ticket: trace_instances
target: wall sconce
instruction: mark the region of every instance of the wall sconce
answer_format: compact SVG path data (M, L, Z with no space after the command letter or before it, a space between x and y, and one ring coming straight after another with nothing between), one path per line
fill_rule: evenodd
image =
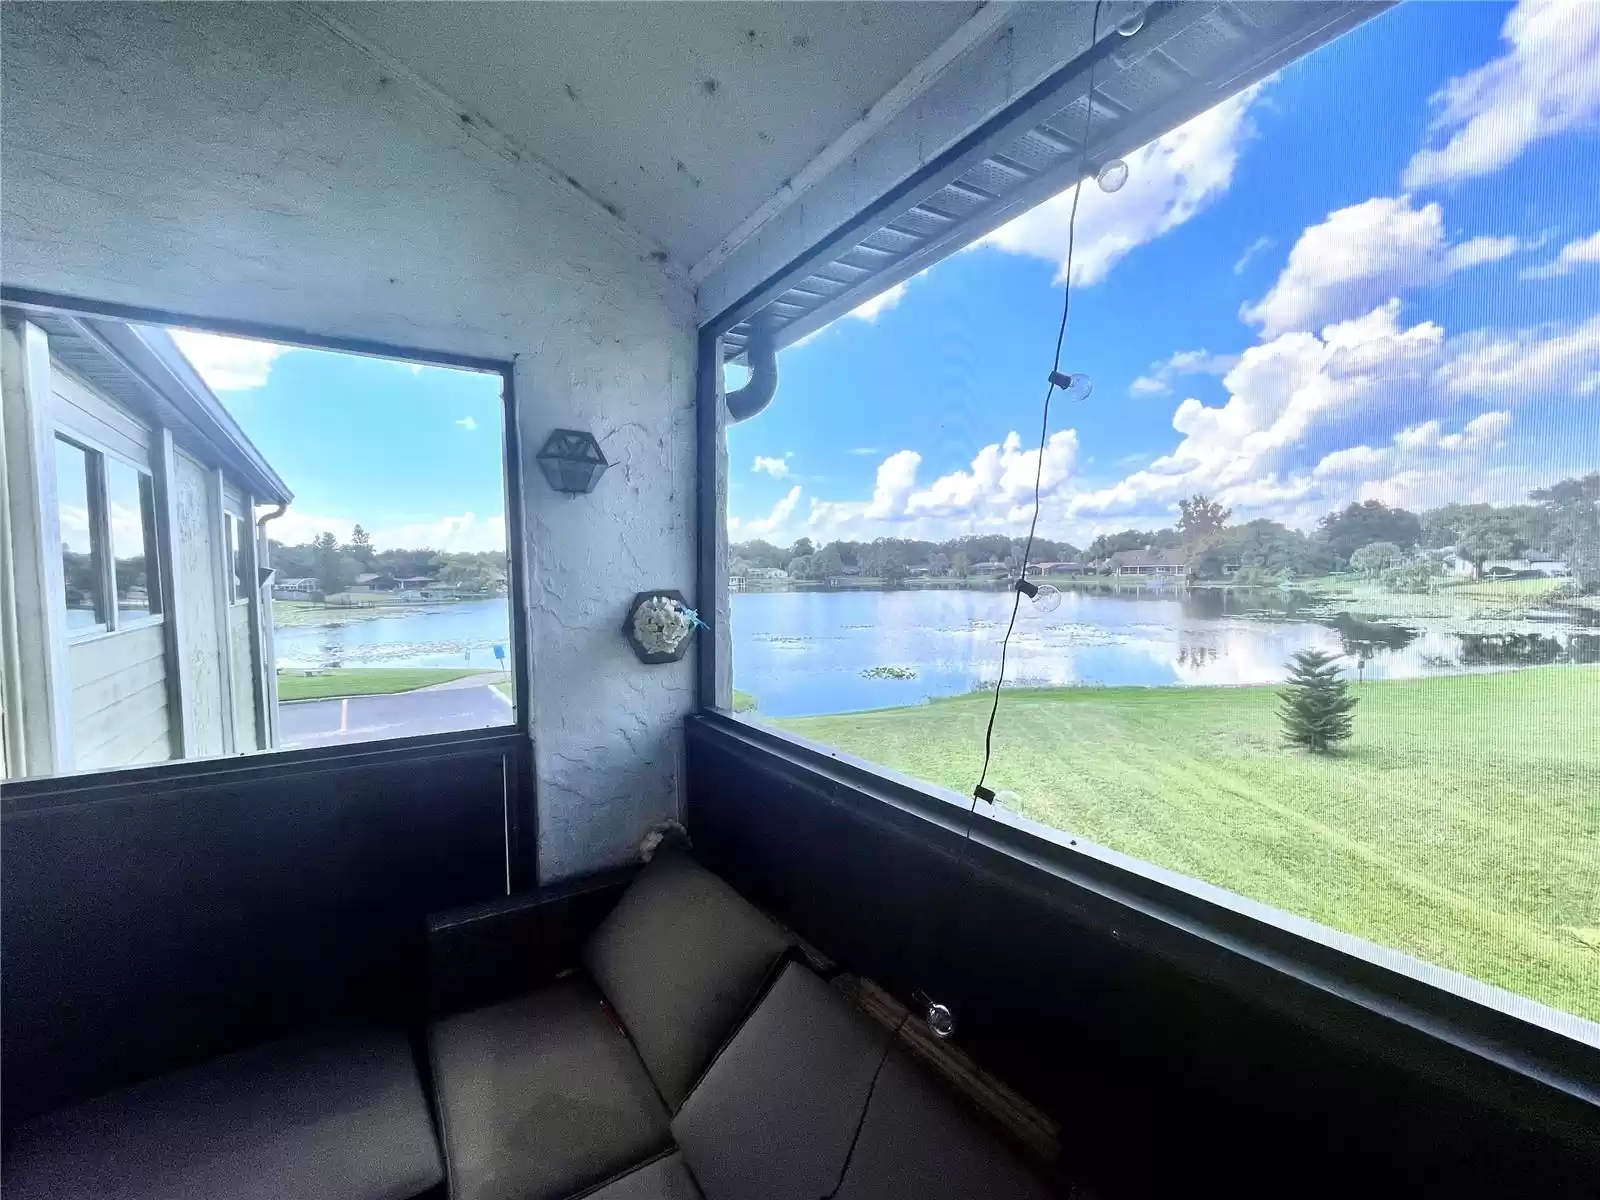
M591 492L610 465L594 437L587 432L557 429L552 432L536 457L539 467L552 487L559 492L578 494Z
M679 591L672 589L659 589L638 593L634 596L621 630L641 663L653 665L680 661L691 643L693 631L702 624L694 610L690 609Z

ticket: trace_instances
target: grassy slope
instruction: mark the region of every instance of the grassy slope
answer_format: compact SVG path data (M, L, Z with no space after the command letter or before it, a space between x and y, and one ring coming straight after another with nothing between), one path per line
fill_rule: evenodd
M1593 1019L1600 1019L1600 668L1560 668L1357 685L1356 735L1339 757L1319 758L1281 748L1273 688L1075 689L1009 692L1000 709L991 785L1019 792L1022 812L1042 822ZM780 722L796 732L968 794L978 770L988 698L976 695L900 710Z
M311 676L292 671L279 671L278 690L280 702L405 692L482 673L474 669L410 668L340 668L327 670Z

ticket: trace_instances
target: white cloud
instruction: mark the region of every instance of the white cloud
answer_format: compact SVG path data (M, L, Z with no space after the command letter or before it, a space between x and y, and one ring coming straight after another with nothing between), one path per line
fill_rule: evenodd
M915 485L916 472L922 457L912 450L901 450L889 456L879 465L872 499L865 511L865 517L881 519L899 516L904 511L906 503Z
M1172 389L1172 382L1175 377L1203 374L1223 376L1239 362L1239 355L1217 354L1201 349L1177 352L1164 362L1152 363L1148 374L1137 377L1129 388L1133 395L1157 395L1169 393Z
M790 474L786 456L782 458L756 455L754 459L752 471L756 473L766 473L776 480L782 480Z
M1260 325L1264 338L1349 317L1407 289L1435 283L1455 272L1508 256L1523 245L1516 237L1478 237L1453 245L1447 243L1441 207L1435 202L1416 209L1409 195L1375 198L1330 213L1325 222L1305 228L1290 253L1288 261L1271 290L1258 303L1241 308L1242 319Z
M908 282L899 282L848 312L848 316L870 323L875 323L879 315L897 306L908 290Z
M1041 471L1039 449L1023 449L1021 436L1013 430L1002 443L985 446L973 459L969 471L957 471L941 477L926 489L906 496L904 514L952 517L1008 517L1020 506L1031 509L1036 475L1038 476L1041 497L1049 496L1070 479L1076 460L1077 433L1070 429L1053 434L1047 439Z
M478 427L476 420L470 415L454 421L454 423L468 432L475 431Z
M1468 421L1460 433L1443 434L1441 420L1434 419L1403 429L1396 433L1393 440L1397 449L1404 452L1413 452L1436 449L1452 453L1472 449L1495 442L1511 425L1510 413L1502 411L1486 412Z
M877 454L879 451L873 447L856 447L845 450L845 454L855 456L869 456Z
M1378 449L1362 444L1326 454L1315 466L1312 473L1315 478L1352 474L1368 475L1387 460L1388 454L1386 450Z
M1548 394L1573 398L1592 395L1600 390L1600 315L1577 325L1553 325L1510 331L1479 330L1451 341L1446 359L1438 368L1437 379L1444 389L1453 395L1513 400Z
M979 449L967 470L952 471L920 489L916 483L922 455L904 449L886 457L878 467L873 494L869 501L812 499L808 523L820 536L864 538L889 534L896 536L949 536L953 533L1025 527L1032 511L1035 476L1041 459L1037 448L1024 449L1021 435L1013 430L1004 440ZM1042 500L1063 494L1075 467L1078 440L1076 430L1058 431L1047 440L1039 485Z
M1523 279L1544 279L1568 275L1582 267L1600 266L1600 230L1588 237L1576 239L1563 246L1556 259L1548 263L1526 269L1520 274Z
M1339 424L1371 409L1381 399L1391 403L1408 389L1423 388L1444 344L1444 330L1428 321L1402 329L1399 302L1394 299L1357 319L1328 326L1319 335L1293 331L1246 350L1222 382L1230 397L1221 407L1209 407L1190 397L1177 406L1171 424L1184 437L1175 450L1110 486L1073 496L1069 510L1075 515L1139 512L1166 506L1195 491L1207 492L1235 508L1289 503L1309 496L1312 479L1285 473L1289 452L1301 445L1314 429L1337 431Z
M797 485L777 501L767 517L742 521L738 518L729 516L727 523L729 537L742 540L759 537L764 538L773 535L789 521L801 498L802 488Z
M1501 32L1508 52L1479 68L1450 80L1430 99L1435 111L1430 133L1445 138L1443 144L1419 149L1403 172L1403 187L1416 188L1445 184L1490 173L1510 164L1535 142L1568 131L1594 127L1600 115L1600 3L1564 3L1559 0L1522 0L1507 18Z
M1120 192L1104 194L1091 179L1083 182L1076 224L1074 284L1095 284L1130 252L1185 223L1228 191L1242 146L1252 132L1246 113L1260 90L1259 85L1239 93L1128 156L1129 178ZM1070 188L992 232L981 243L1058 264L1058 283L1064 271L1073 196Z
M1274 239L1267 236L1261 236L1245 248L1233 266L1233 274L1238 275L1242 274L1252 261L1261 254L1270 249L1275 245Z
M259 388L267 384L274 360L296 348L272 343L191 330L173 329L170 334L195 370L213 391L241 391Z

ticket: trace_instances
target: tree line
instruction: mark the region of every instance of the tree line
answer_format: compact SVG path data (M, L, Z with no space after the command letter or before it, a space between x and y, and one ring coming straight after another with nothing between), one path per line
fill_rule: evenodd
M904 579L913 568L925 568L933 576L965 578L973 566L983 563L1004 563L1008 569L1022 562L1024 539L998 535L969 535L941 542L916 539L882 538L870 542L834 541L817 548L809 537L802 537L786 548L758 539L730 546L731 573L738 575L747 574L751 568L785 570L792 579L823 579L852 573L893 582ZM1076 560L1081 552L1070 543L1035 537L1030 562Z
M309 542L292 545L273 540L269 542L270 560L280 578L317 578L320 592L331 595L346 590L361 573L387 574L396 578L428 578L445 585L471 589L495 590L504 586L506 578L506 555L504 551L450 552L426 548L377 549L367 531L357 523L348 541L341 543L333 533L325 531Z
M1525 503L1502 506L1452 503L1417 513L1369 499L1326 514L1309 534L1264 518L1233 524L1231 510L1201 493L1180 501L1178 521L1170 527L1099 534L1083 551L1066 542L1036 537L1030 562L1077 560L1091 568L1106 569L1116 553L1155 547L1181 555L1196 579L1248 582L1310 577L1352 569L1399 590L1426 590L1429 577L1439 574L1447 547L1480 576L1487 561L1541 555L1566 561L1574 584L1586 590L1600 587L1600 471L1531 491ZM941 542L902 538L830 542L820 547L804 536L786 548L758 539L729 546L732 573L745 574L752 568L784 568L793 579L821 579L848 573L894 581L919 568L936 577L964 578L980 563L996 563L1011 571L1021 564L1024 541L1002 535L970 535Z

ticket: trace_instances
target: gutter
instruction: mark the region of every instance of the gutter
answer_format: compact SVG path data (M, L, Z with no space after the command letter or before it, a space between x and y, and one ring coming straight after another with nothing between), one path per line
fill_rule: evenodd
M742 388L725 396L729 422L738 423L761 413L770 403L775 393L778 382L775 335L770 320L763 316L753 319L749 344L747 350L747 361L751 372L749 380Z

